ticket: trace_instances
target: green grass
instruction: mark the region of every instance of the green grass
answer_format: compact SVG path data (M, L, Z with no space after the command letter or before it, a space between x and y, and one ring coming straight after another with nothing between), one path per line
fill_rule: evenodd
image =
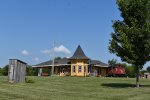
M0 100L150 100L150 80L148 79L140 79L142 86L143 87L137 88L134 87L135 81L135 79L127 78L107 78L87 77L28 77L31 79L35 81L35 83L29 83L11 84L7 82L7 77L0 77Z

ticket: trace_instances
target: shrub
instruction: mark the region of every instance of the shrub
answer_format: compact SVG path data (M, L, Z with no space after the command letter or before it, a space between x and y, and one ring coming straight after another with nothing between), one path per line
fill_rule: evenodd
M26 77L25 80L26 83L35 83L35 81L33 79L29 78Z

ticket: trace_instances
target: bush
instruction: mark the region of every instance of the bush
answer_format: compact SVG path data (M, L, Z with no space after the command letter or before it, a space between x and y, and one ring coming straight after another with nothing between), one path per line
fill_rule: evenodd
M9 65L7 65L1 68L0 69L0 76L7 76L8 75L8 71Z
M126 72L128 77L132 78L136 77L136 73L135 75L136 71L136 67L134 66L127 66L126 68Z
M25 80L26 83L34 83L36 82L32 79L26 77Z
M26 75L29 76L36 76L38 71L38 69L36 68L32 68L32 66L28 65L26 68Z

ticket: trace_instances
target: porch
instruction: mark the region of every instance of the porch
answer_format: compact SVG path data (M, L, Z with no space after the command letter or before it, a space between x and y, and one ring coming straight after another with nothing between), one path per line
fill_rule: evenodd
M66 65L62 65L60 66L54 66L54 70L53 75L56 76L70 76L71 72L70 74L71 70L70 66ZM51 76L52 74L52 66L48 66L44 67L38 67L38 76Z

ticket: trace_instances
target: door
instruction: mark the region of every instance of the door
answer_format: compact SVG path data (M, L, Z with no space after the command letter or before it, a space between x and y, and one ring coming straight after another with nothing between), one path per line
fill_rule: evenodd
M9 81L13 81L14 68L14 66L12 65L10 65L9 76Z

